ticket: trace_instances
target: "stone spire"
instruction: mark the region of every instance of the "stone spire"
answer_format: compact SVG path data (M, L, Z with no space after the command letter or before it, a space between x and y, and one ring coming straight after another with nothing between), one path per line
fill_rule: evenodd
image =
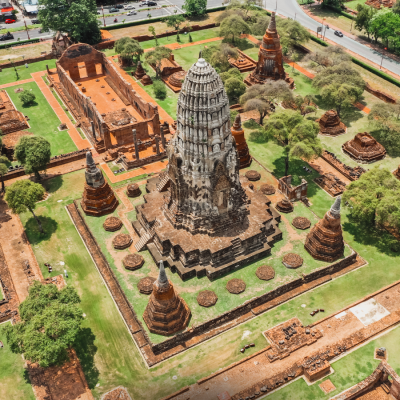
M163 261L161 259L159 266L159 275L157 281L157 285L159 289L166 288L170 287L169 286L169 282L166 273Z
M242 129L241 121L241 117L240 114L237 114L235 118L234 124L232 130L237 131L241 131Z
M270 22L267 31L271 33L277 33L276 24L276 12L272 12Z
M235 139L237 152L239 157L239 168L244 168L249 167L252 161L244 134L244 131L241 124L241 117L239 113L235 119L233 127L231 129L232 134Z
M217 232L220 228L226 229L226 223L234 220L238 223L246 217L246 195L240 184L238 171L239 167L235 144L230 127L229 101L221 79L212 66L206 62L203 58L199 58L197 62L189 69L179 95L177 111L177 130L167 149L169 162L168 167L168 173L171 184L171 195L166 200L165 214L174 226L185 227L193 233ZM230 213L235 218L229 218Z
M341 196L338 196L335 200L334 204L331 207L330 211L331 215L335 218L340 218L340 216Z
M102 172L97 167L95 163L91 152L89 150L86 154L86 159L87 167L85 172L86 184L94 188L97 188L103 185L105 182Z

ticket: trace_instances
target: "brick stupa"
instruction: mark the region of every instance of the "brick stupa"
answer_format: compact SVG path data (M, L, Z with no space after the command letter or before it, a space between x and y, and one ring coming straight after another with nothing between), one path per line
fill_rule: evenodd
M316 121L319 123L320 129L320 133L324 135L335 136L342 135L340 134L346 133L346 127L344 123L340 119L336 111L334 110L328 110L321 118Z
M159 274L158 278L153 284L153 290L143 316L143 318L149 330L153 333L164 335L170 335L182 330L185 329L188 324L191 313L189 308L185 301L177 294L172 284L168 279L165 270L163 261L160 261Z
M86 159L87 165L85 173L86 182L85 184L83 197L81 203L82 208L86 215L97 216L102 216L113 212L118 205L118 202L113 191L107 182L106 182L102 173L96 165L93 159L91 152L90 151L86 153Z
M400 180L400 165L393 173L396 178Z
M252 159L249 153L249 149L244 135L244 131L241 124L241 118L239 113L235 119L234 123L231 129L232 136L234 137L236 144L236 148L239 158L239 167L240 169L248 167L251 165Z
M366 132L362 133L358 133L352 140L348 141L342 145L343 151L356 161L362 163L371 163L382 159L386 156L386 151L384 147L379 143L371 135Z
M341 196L338 196L331 208L325 215L323 219L318 222L311 230L307 236L305 244L305 248L311 255L315 259L330 262L332 262L342 257L344 253L344 244L342 232L340 213Z
M276 27L275 12L272 12L270 23L262 40L259 51L256 69L245 79L245 83L250 86L256 84L263 84L269 80L285 80L293 89L294 85L294 80L285 72L283 64L283 56L281 42Z

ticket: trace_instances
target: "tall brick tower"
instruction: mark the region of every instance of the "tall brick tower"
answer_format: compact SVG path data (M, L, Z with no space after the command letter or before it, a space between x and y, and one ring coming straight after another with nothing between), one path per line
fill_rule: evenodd
M244 135L244 131L241 124L241 118L239 113L235 119L233 126L231 128L231 133L235 140L236 144L236 148L239 158L239 167L240 169L248 167L251 165L252 159L249 153L249 149Z
M96 165L89 150L86 154L86 159L87 165L85 175L86 180L83 197L81 203L82 208L85 214L93 216L102 216L113 212L119 204L117 199L113 191L107 182L106 182L102 173Z
M165 270L163 261L160 261L159 274L158 278L153 285L153 290L143 316L145 322L151 332L163 335L170 335L186 328L191 314L190 310L185 301L176 293L172 283L168 279Z
M283 65L283 59L282 48L280 42L280 37L278 34L276 27L276 21L275 12L272 12L270 23L263 38L262 43L259 50L258 61L256 68L245 80L245 83L249 85L262 84L269 80L285 80L293 89L294 82L285 71Z
M311 230L307 236L305 244L305 249L311 254L313 258L324 261L332 262L343 256L344 252L344 243L343 239L340 214L341 196L338 196L331 208L325 215L323 219L318 222Z

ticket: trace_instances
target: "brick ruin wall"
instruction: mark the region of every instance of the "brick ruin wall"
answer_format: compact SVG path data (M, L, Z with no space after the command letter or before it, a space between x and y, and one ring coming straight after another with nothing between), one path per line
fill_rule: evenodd
M331 275L342 271L357 262L357 253L354 252L349 256L335 263L317 270L300 278L283 285L271 291L249 301L229 311L199 325L191 328L158 344L152 343L137 316L131 304L128 300L96 240L83 218L76 202L69 205L68 210L79 232L94 260L99 271L103 277L129 329L149 366L151 366L204 341L248 319L254 318L258 314L278 304L277 299L291 291L298 289L297 295L306 290L306 285L331 279ZM277 302L260 311L254 309L273 301ZM305 289L301 290L302 285Z
M86 152L90 149L88 148L86 149L78 150L73 152L52 157L49 164L47 164L46 168L50 168L62 165L85 158L86 156ZM4 175L3 179L5 181L26 175L24 169L14 171L10 172Z

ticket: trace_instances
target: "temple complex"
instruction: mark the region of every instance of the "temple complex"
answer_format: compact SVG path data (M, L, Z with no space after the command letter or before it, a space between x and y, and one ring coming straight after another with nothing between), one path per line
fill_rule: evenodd
M241 124L241 119L240 114L237 114L233 125L231 129L232 136L234 137L236 143L236 147L239 158L239 169L245 168L250 166L252 161L244 134L244 131Z
M294 85L294 80L285 72L283 64L283 58L282 47L280 43L280 37L278 34L276 27L275 12L272 12L270 23L263 38L260 47L258 58L258 62L256 68L244 81L247 85L262 84L269 80L285 80L293 89Z
M150 332L162 335L170 335L186 328L188 324L191 312L187 304L176 292L172 283L168 280L164 266L163 261L160 262L158 279L153 284L153 289L144 313L143 318Z
M344 253L344 244L342 232L340 213L341 196L338 196L331 208L325 215L323 219L318 222L310 231L307 236L305 244L305 248L311 255L315 259L330 262L332 262L342 257Z
M67 48L56 63L57 74L48 70L48 78L77 121L79 126L84 130L88 139L98 152L106 152L106 160L115 160L120 158L125 168L130 169L166 158L165 145L165 138L161 138L159 113L157 105L147 102L134 90L132 86L120 73L117 66L101 52L86 44L77 43ZM164 146L157 146L157 141L161 141Z
M334 110L329 110L319 119L315 122L318 122L320 127L320 133L324 135L337 136L341 134L346 133L347 129L344 123L340 119L336 111Z
M360 163L371 163L383 159L386 155L386 151L384 147L379 143L369 134L366 132L362 133L358 133L352 140L348 141L342 145L343 151L356 161Z
M269 206L270 200L260 192L252 190L246 177L239 178L239 160L234 139L230 127L229 102L221 79L214 69L201 57L188 71L179 96L177 111L177 130L167 149L169 164L165 175L155 178L155 184L147 183L150 193L144 196L145 203L136 207L137 220L132 223L141 240L135 246L139 250L147 246L156 262L162 260L183 279L207 275L209 279L213 279L244 264L269 254L271 250L271 244L283 236L277 226L281 216ZM168 192L161 192L167 185L169 181Z
M93 216L102 216L113 212L118 207L118 201L113 191L107 182L106 182L102 173L95 163L92 156L90 151L86 153L86 161L87 165L85 173L86 182L85 184L83 197L80 203L85 214Z

